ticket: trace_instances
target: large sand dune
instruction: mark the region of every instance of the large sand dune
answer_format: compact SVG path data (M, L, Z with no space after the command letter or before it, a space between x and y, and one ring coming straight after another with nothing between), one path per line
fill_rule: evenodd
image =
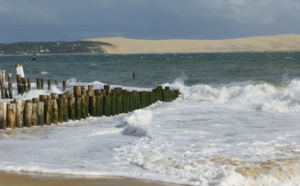
M186 40L182 39L166 40L143 40L120 38L122 37L114 38L102 38L86 39L92 41L99 41L111 43L114 46L102 46L108 54L129 54L152 53L201 53L224 52L266 52L289 51L300 51L300 35L278 35L276 36L267 36L253 37L233 39L215 40Z

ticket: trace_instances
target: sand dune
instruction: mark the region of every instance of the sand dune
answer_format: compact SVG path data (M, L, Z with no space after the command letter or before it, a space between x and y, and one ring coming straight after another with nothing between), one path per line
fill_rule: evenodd
M99 41L111 43L114 46L103 46L107 54L128 54L151 53L196 53L229 52L263 52L270 51L268 52L287 51L300 51L300 35L277 35L275 36L265 36L242 38L233 39L215 40L186 40L182 39L166 40L142 40L122 38L121 37L113 38L101 38L85 39L91 41Z

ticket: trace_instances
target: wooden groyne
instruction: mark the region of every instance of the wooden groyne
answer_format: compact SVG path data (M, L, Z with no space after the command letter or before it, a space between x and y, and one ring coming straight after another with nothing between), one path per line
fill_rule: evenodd
M30 100L23 100L20 98L16 98L9 102L0 102L0 129L12 128L11 129L26 127L48 125L77 120L85 119L90 116L98 117L105 116L114 116L123 113L128 113L138 109L144 108L158 101L170 102L177 98L179 94L178 90L173 91L168 87L163 88L161 85L150 91L130 91L119 88L110 89L110 85L104 85L103 89L94 89L93 85L86 86L74 86L72 90L67 91L62 94L52 93L49 95L39 95L39 98L34 98Z

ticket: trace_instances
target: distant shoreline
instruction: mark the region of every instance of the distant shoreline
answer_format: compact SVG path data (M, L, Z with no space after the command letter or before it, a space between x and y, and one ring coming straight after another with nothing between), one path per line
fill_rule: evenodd
M225 53L248 52L300 52L300 35L289 34L288 35L265 36L242 38L231 39L217 40L188 40L184 39L162 40L147 40L129 39L120 37L114 38L99 38L87 39L84 41L97 41L106 42L112 44L109 46L101 46L104 50L106 54L145 54L178 53Z

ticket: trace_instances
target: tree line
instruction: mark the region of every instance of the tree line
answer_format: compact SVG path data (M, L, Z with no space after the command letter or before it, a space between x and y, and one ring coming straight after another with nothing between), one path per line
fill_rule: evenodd
M51 42L20 42L5 44L7 43L0 43L0 55L17 55L40 54L81 54L79 53L86 54L98 54L105 53L105 50L100 46L107 45L112 45L109 43L104 42L86 41L55 41Z

